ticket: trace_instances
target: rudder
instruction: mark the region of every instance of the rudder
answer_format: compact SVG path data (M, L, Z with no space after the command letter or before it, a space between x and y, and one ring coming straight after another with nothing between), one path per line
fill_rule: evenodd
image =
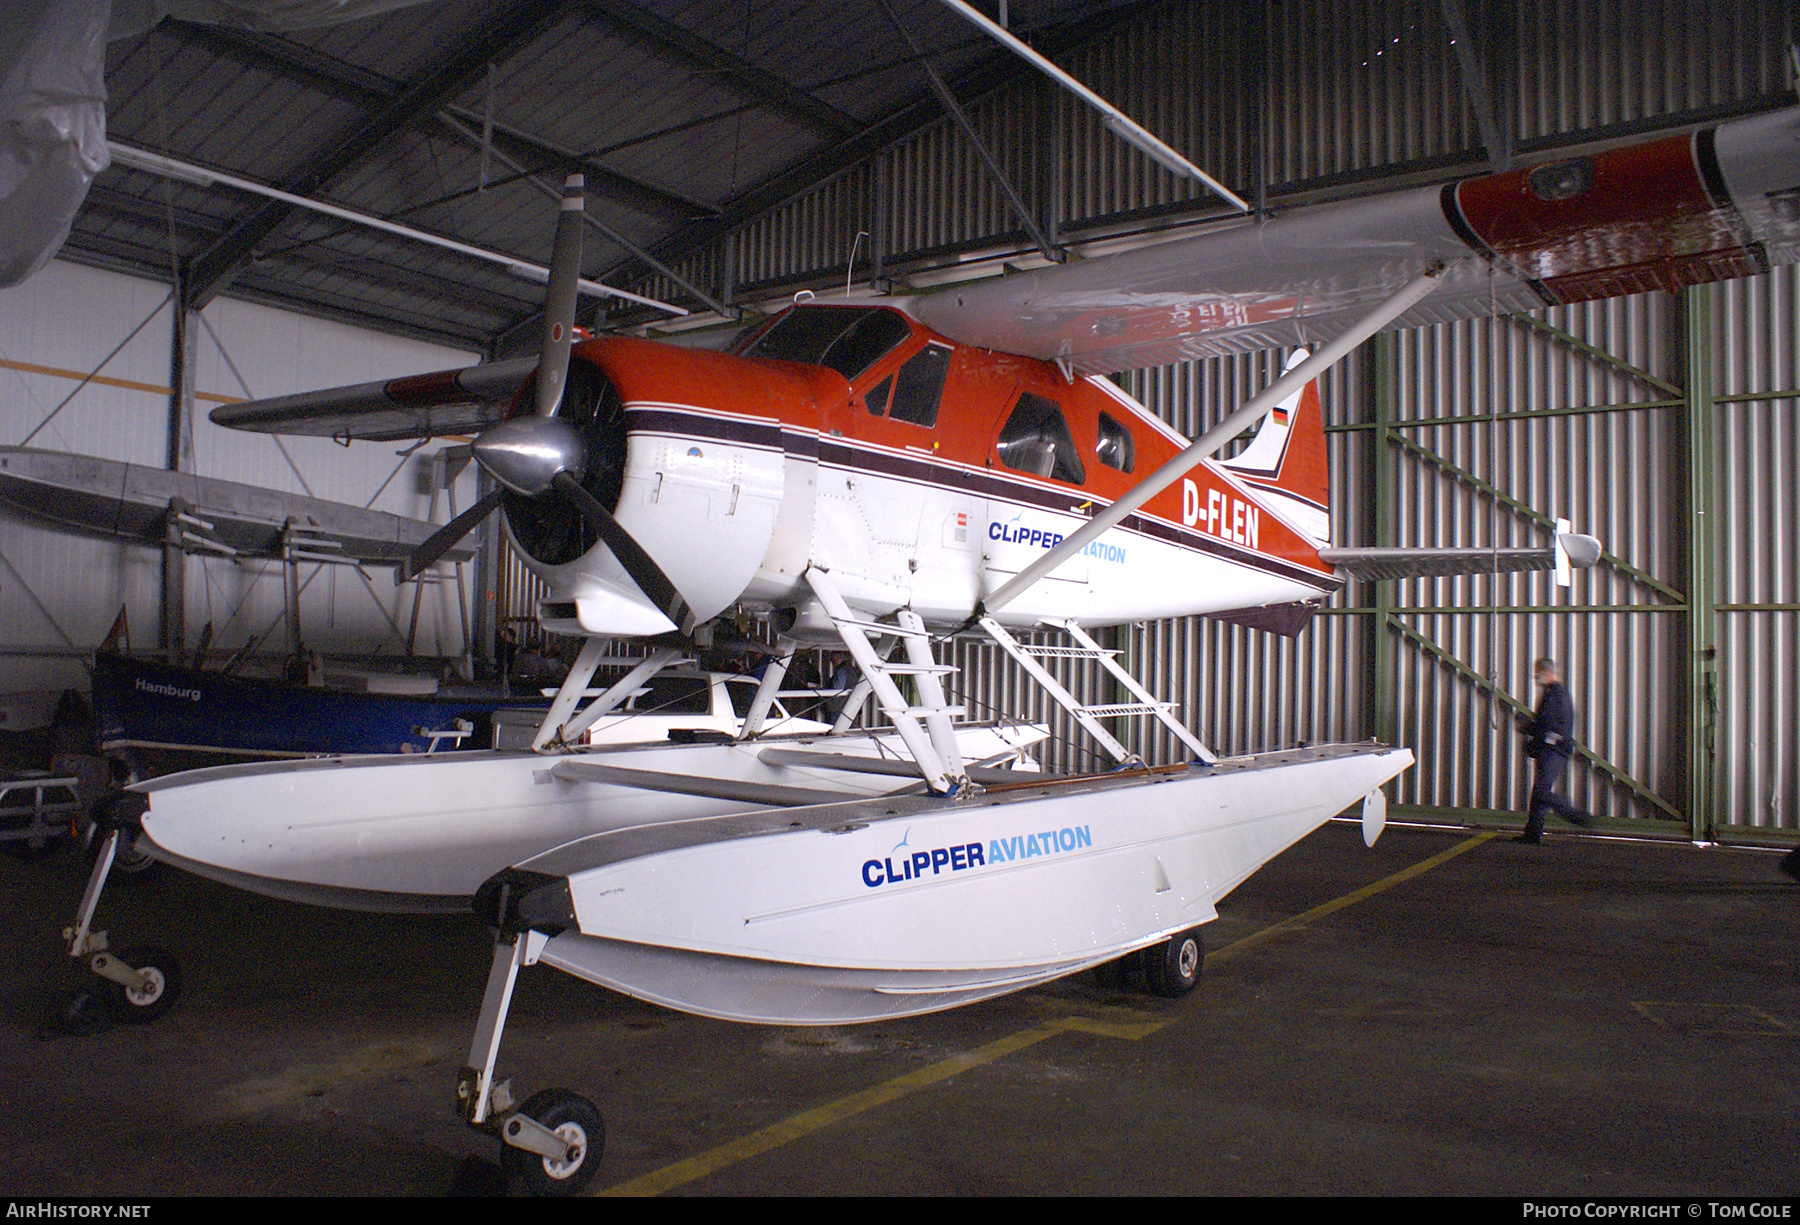
M1319 389L1315 378L1278 404L1264 419L1248 448L1221 465L1258 491L1259 499L1320 547L1329 543L1330 474ZM1291 370L1308 356L1307 350L1297 349L1289 357L1283 371Z

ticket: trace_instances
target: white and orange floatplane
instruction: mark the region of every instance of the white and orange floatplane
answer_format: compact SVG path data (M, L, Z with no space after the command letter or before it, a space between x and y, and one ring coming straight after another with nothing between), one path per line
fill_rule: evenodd
M1383 786L1414 761L1409 750L1373 744L1322 746L1222 760L1090 635L1097 626L1198 614L1294 634L1345 580L1583 567L1600 558L1599 542L1560 528L1538 548L1333 548L1328 461L1315 377L1380 330L1744 275L1800 255L1800 111L1785 111L1587 157L1209 228L1195 236L905 299L798 303L716 352L627 337L576 338L582 182L568 180L552 261L544 344L538 357L221 408L213 419L236 428L367 440L467 433L494 490L417 550L401 577L428 566L491 512L549 592L537 611L546 630L588 640L528 751L286 762L205 770L140 784L118 809L70 944L143 1007L159 1006L158 970L96 951L89 924L113 849L125 838L153 857L260 892L342 905L421 910L473 903L497 933L492 973L458 1103L541 1192L576 1191L594 1173L599 1115L584 1097L552 1089L519 1106L494 1069L517 971L538 961L642 999L711 1016L774 1024L841 1024L949 1008L1132 956L1157 990L1179 995L1200 974L1202 929L1226 894L1284 848L1358 802L1371 844L1384 823ZM721 618L764 618L778 645L740 735L732 742L583 749L578 734L708 637ZM990 641L1066 709L1120 768L1105 774L1054 778L1012 770L1045 729L965 720L933 645L958 634ZM1180 437L1103 376L1125 368L1276 346L1293 351L1280 378L1197 440ZM850 653L861 677L832 734L785 735L765 719L795 649L824 644ZM1102 722L1126 715L1158 719L1187 750L1179 766L1145 768ZM1048 656L1107 668L1131 701L1084 706L1043 665ZM581 702L616 641L649 644L627 675ZM870 692L891 729L849 727ZM1220 448L1254 426L1249 446L1225 460ZM1066 632L1053 648L1026 636L1045 627Z

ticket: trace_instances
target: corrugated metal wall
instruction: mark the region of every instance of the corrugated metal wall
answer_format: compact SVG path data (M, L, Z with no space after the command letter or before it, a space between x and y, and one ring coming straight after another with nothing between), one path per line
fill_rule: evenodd
M26 284L0 294L0 388L0 440L18 445L54 410L55 416L28 444L46 450L76 450L113 460L161 465L168 395L105 383L91 383L71 399L74 381L25 366L92 371L141 324L145 325L104 368L108 378L154 387L168 384L170 314L167 287L54 261ZM97 539L74 537L7 515L0 518L0 644L13 648L90 649L102 639L121 605L129 608L133 625L155 642L161 562L157 552ZM3 688L10 691L86 686L86 670L75 659L42 656L0 660Z
M1380 735L1413 748L1420 760L1395 797L1420 809L1517 810L1528 782L1504 694L1529 703L1531 659L1547 653L1567 662L1591 758L1574 769L1574 798L1604 815L1645 822L1689 818L1689 643L1686 358L1682 304L1658 294L1537 314L1536 318L1429 327L1369 344L1324 379L1335 489L1334 528L1340 543L1530 543L1548 538L1543 516L1565 516L1603 540L1610 558L1564 591L1535 576L1349 587L1294 641L1198 619L1119 628L1105 638L1221 752ZM1276 206L1294 193L1482 164L1480 136L1439 0L1278 0L1250 3L1170 4L1066 58L1065 66L1229 184L1251 193L1260 173ZM1715 504L1709 517L1718 554L1716 829L1800 825L1800 433L1796 274L1785 269L1699 294L1711 321ZM1470 0L1465 9L1506 128L1523 151L1682 114L1770 104L1793 86L1784 63L1796 20L1793 7L1748 0ZM1021 229L961 132L946 120L774 209L681 267L695 281L742 291L841 279L860 232L872 232L888 264L945 262L979 246L1022 248ZM1202 196L1105 132L1085 108L1033 80L967 102L973 123L1045 228L1076 236L1205 206ZM1122 381L1167 421L1193 435L1266 383L1280 354L1256 354L1133 373ZM1040 718L1045 707L990 647L956 644L966 704ZM160 455L161 404L153 397L117 417L148 421L144 438L83 427L82 444L154 462ZM1077 769L1097 763L1081 737L1058 715L1046 765ZM166 330L127 351L150 383L166 378ZM1062 676L1080 698L1107 700L1110 684L1092 668L1064 662ZM78 331L117 337L156 303L108 302L120 316ZM1120 728L1152 760L1174 755L1167 734ZM285 482L278 455L263 451L254 470ZM129 565L109 554L90 563L123 574ZM32 610L4 603L9 626Z
M1720 707L1717 733L1721 811L1732 824L1792 829L1800 825L1800 322L1800 277L1791 266L1765 276L1724 284L1708 292L1714 311L1714 390L1720 401L1715 417L1718 498Z
M346 449L324 439L276 439L214 427L206 413L224 399L271 395L468 364L475 355L221 298L209 306L196 328L197 389L192 472L365 506L423 519L430 503L424 480L427 452L402 459L403 444L357 443ZM166 286L55 260L30 281L0 293L0 404L0 442L18 445L62 399L69 402L28 445L163 467L166 446L171 325ZM22 648L92 649L102 640L121 605L128 609L136 648L156 647L160 614L161 551L73 535L0 514L0 692L84 685L86 671L77 658L18 654ZM324 566L316 577L304 566L301 618L308 644L332 654L403 654L413 588L396 589L383 569L366 585L350 567ZM264 651L285 651L280 565L190 555L186 568L187 641L194 645L207 621L214 623L214 647L235 648L251 636L267 640ZM451 584L426 588L417 642L423 655L461 651L461 618ZM29 367L82 374L91 371L147 317L150 322L104 367L103 378L139 384L136 388L96 381L78 389L78 379ZM459 508L475 500L473 474L465 472L456 488Z
M1296 641L1201 620L1122 627L1108 640L1222 752L1379 735L1413 747L1421 764L1399 784L1397 801L1423 809L1517 811L1530 785L1506 696L1532 703L1531 661L1545 653L1566 662L1591 759L1577 761L1570 784L1576 801L1612 818L1688 820L1686 374L1681 303L1667 295L1649 295L1537 313L1547 329L1508 319L1427 328L1367 345L1324 380L1340 543L1544 543L1556 515L1603 539L1609 558L1565 591L1536 575L1348 587ZM1238 190L1253 192L1260 158L1270 198L1397 173L1484 165L1480 133L1439 1L1275 0L1267 4L1171 5L1064 59L1065 67ZM1788 269L1711 290L1719 570L1716 825L1794 828L1800 818L1800 502L1793 471L1800 454L1795 398L1741 398L1800 388L1794 272ZM1604 128L1735 106L1771 104L1792 87L1785 61L1796 19L1791 7L1744 0L1471 0L1465 11L1505 127L1524 154ZM1024 247L1019 227L958 129L945 120L758 219L734 236L734 284L744 291L843 272L856 231L878 228L887 262L944 260L981 245ZM1084 107L1035 81L967 102L971 118L1045 228L1075 234L1205 203L1200 194L1109 135ZM1164 419L1192 436L1268 382L1276 353L1134 372L1121 381ZM958 643L967 703L1042 717L1043 703L991 649ZM1062 769L1096 764L1091 749L1060 715L1045 764ZM1062 678L1083 700L1110 700L1105 676L1065 663ZM1173 756L1173 739L1154 727L1118 730L1151 760ZM691 261L695 276L717 267L715 251Z

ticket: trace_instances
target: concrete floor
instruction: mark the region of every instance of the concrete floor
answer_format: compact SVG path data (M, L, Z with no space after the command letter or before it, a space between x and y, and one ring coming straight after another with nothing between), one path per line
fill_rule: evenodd
M1099 991L1087 976L977 1007L903 1022L832 1031L759 1029L670 1014L536 967L523 973L500 1069L522 1092L563 1085L597 1101L610 1128L597 1190L641 1177L799 1115L805 1135L742 1160L714 1155L676 1194L1308 1193L1794 1195L1800 1182L1800 892L1766 852L1559 837L1540 849L1490 841L1323 917L1219 958L1196 993L1181 1002ZM493 1156L495 1143L464 1128L452 1105L491 948L473 919L407 919L330 912L258 898L178 874L109 896L99 918L118 946L154 940L183 959L186 995L164 1020L84 1039L35 1037L54 990L83 981L55 942L79 895L85 866L69 852L33 865L0 860L9 915L0 942L0 1195L444 1194L467 1155ZM1332 825L1287 852L1229 898L1208 933L1214 951L1459 845L1469 832L1393 828L1368 852L1354 826ZM1007 1038L1040 1039L922 1088L889 1083ZM886 1084L893 1101L805 1116L822 1105Z

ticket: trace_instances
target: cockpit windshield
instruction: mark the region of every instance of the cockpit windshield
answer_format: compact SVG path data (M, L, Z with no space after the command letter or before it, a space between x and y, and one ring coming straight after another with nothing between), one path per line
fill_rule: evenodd
M909 337L912 331L899 313L879 307L800 305L756 336L738 355L823 365L853 380Z

